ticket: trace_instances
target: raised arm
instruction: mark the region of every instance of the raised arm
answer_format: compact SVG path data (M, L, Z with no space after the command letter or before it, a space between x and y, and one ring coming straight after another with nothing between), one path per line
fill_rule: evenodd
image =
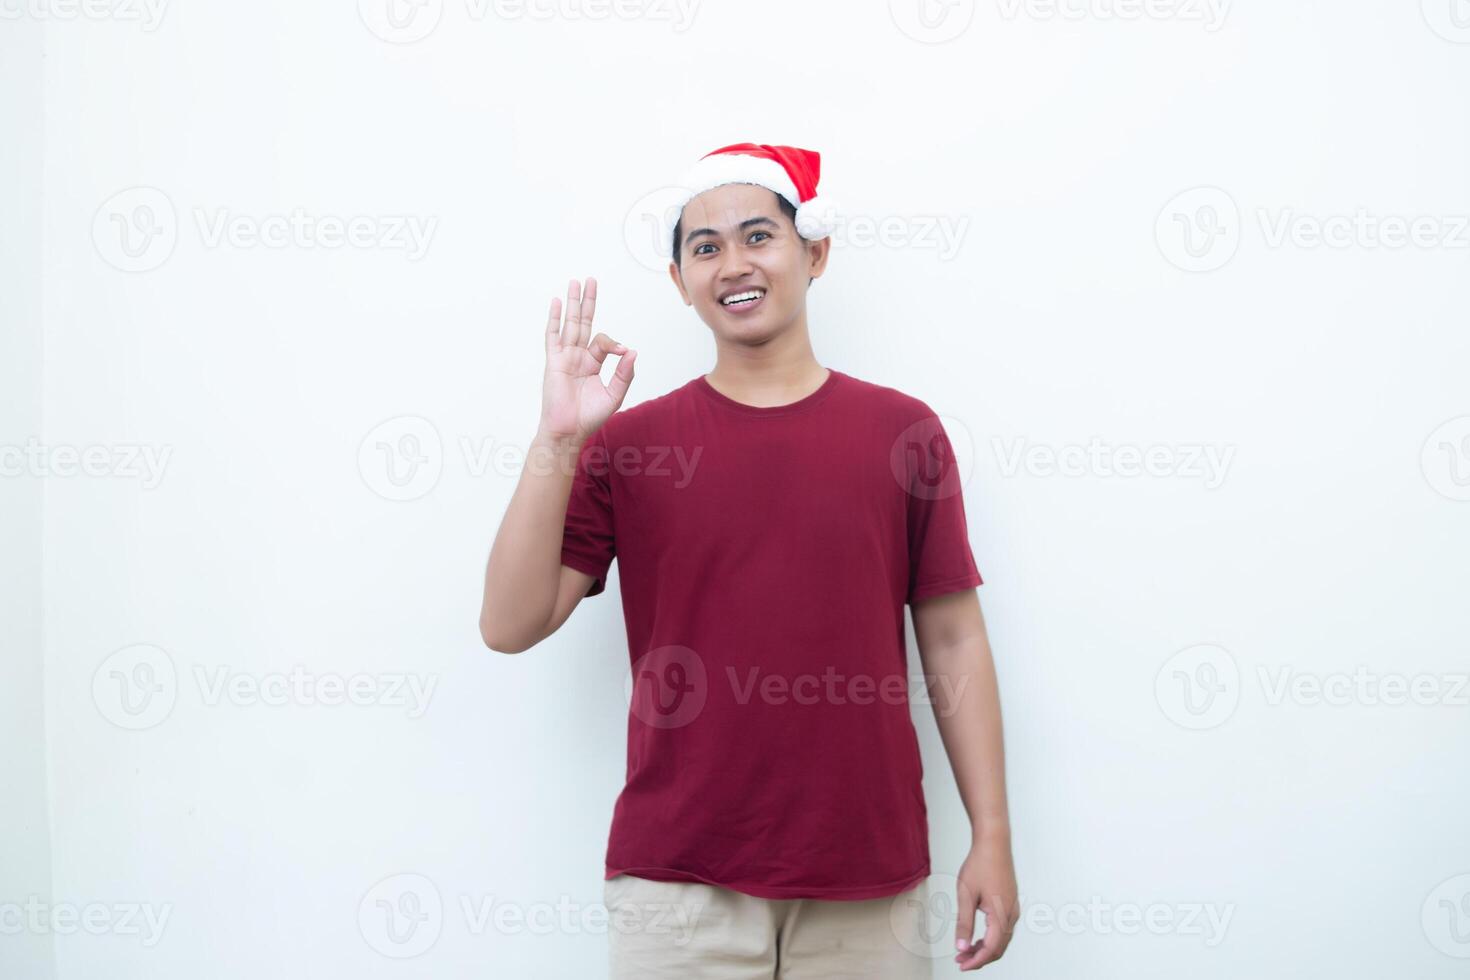
M577 459L583 445L620 406L632 380L636 352L601 333L590 336L596 301L596 280L588 278L585 293L574 279L569 285L563 322L561 300L552 298L545 334L546 361L540 420L521 475L492 545L486 569L480 620L480 635L489 649L507 653L522 652L556 630L570 614L594 580L591 576L560 564L565 517ZM600 379L601 366L609 354L618 355L616 370L606 386Z

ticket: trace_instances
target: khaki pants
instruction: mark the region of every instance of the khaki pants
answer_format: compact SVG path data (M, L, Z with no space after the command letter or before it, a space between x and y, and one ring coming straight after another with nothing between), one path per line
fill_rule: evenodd
M810 978L881 978L885 980L930 980L932 917L926 916L928 880L899 895L871 900L765 899L706 883L657 881L621 873L604 882L604 897L609 913L608 936L612 980L806 980Z

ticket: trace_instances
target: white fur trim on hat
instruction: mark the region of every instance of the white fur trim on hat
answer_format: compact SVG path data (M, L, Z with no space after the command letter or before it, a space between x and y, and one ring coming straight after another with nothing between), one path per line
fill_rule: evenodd
M673 200L665 222L664 239L672 247L673 229L688 202L701 193L731 183L746 183L764 187L780 195L797 210L797 231L806 239L821 239L835 231L836 210L830 199L817 195L804 204L799 199L799 193L786 170L776 160L744 154L729 153L703 158L687 170L677 185L679 192Z

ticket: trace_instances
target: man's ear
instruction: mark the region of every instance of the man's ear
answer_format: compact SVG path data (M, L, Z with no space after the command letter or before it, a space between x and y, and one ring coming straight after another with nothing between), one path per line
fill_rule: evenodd
M832 241L830 236L814 241L808 241L807 246L809 261L809 276L813 279L818 278L823 274L829 258Z
M687 306L692 305L687 292L682 281L682 274L677 264L670 260L669 269L670 276L679 292L681 297Z

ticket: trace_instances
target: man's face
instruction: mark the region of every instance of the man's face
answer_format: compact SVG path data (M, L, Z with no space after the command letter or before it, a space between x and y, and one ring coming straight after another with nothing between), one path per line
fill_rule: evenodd
M693 305L703 321L722 336L747 342L762 342L789 326L805 308L805 296L811 279L822 275L829 252L830 238L808 243L800 237L791 219L782 212L776 194L765 187L747 184L727 184L699 194L684 206L680 231L681 267L670 262L670 273L686 304ZM722 299L755 291L763 294L753 302L726 304Z

